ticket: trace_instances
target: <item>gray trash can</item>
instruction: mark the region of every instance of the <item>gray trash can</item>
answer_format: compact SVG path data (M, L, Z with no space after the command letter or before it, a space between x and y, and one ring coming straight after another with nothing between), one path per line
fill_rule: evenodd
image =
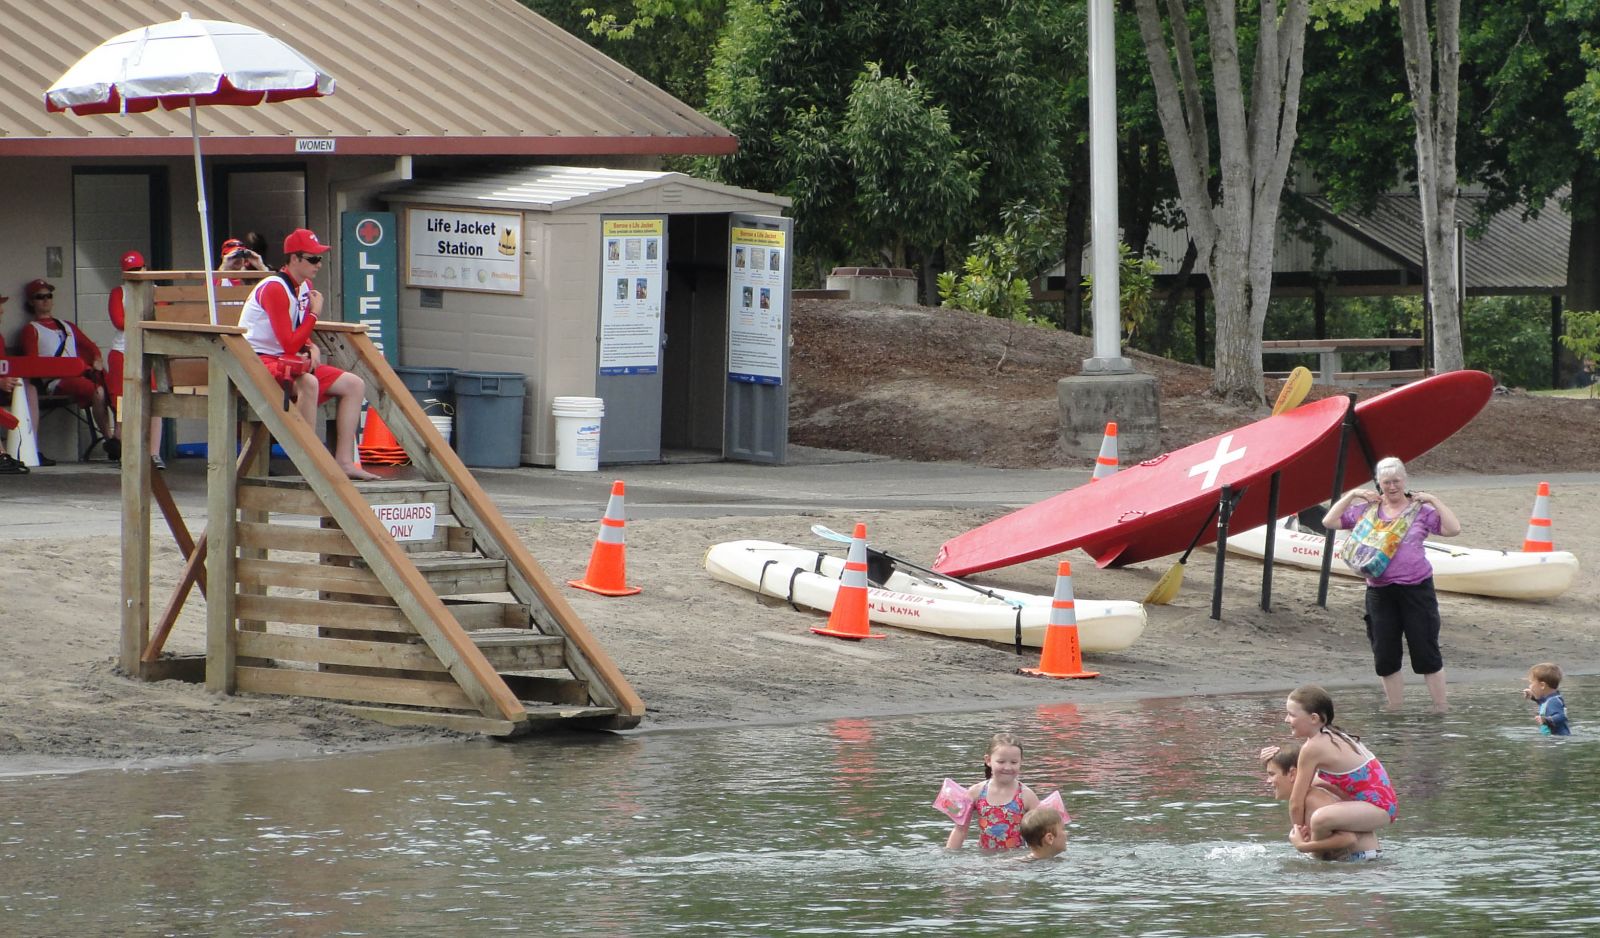
M513 468L520 465L526 376L522 373L458 371L453 378L456 401L456 451L467 466L491 468Z
M454 408L453 385L456 370L452 368L415 366L395 366L394 370L402 382L425 412L431 415L452 413Z

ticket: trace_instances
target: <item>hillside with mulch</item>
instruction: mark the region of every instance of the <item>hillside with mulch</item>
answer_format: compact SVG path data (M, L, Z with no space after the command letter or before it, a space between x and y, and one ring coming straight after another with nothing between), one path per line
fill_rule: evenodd
M790 441L808 446L864 452L920 461L958 461L1007 468L1090 467L1092 459L1062 453L1059 443L1056 383L1060 378L1078 374L1083 360L1092 356L1092 340L1080 335L948 309L809 299L796 301L793 316L793 385L790 398ZM1539 398L1512 388L1499 394L1465 430L1413 463L1415 471L1453 474L1586 471L1600 465L1600 399ZM1159 380L1163 450L1175 450L1268 415L1222 403L1209 395L1211 370L1133 351L1126 353L1136 367ZM1317 386L1308 397L1313 400L1344 390ZM1269 380L1265 396L1275 398L1280 385Z

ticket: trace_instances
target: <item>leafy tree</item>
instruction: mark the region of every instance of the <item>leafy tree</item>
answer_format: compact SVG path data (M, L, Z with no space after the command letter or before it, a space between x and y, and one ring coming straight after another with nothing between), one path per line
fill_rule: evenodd
M1195 41L1181 3L1170 2L1165 20L1153 0L1136 0L1135 6L1156 91L1159 112L1191 236L1207 266L1216 305L1215 367L1212 391L1222 398L1250 405L1262 404L1263 373L1260 342L1270 295L1277 215L1294 143L1309 0L1260 0L1247 97L1241 36L1233 0L1205 0L1205 46ZM1200 65L1208 64L1216 127L1217 184L1212 186L1213 143Z
M1463 366L1461 323L1458 316L1458 296L1452 259L1457 211L1457 132L1459 92L1461 0L1431 0L1434 12L1432 31L1429 22L1429 0L1398 0L1405 67L1416 129L1416 160L1428 294L1434 329L1434 362L1441 371L1458 370ZM1430 32L1435 40L1430 48Z
M977 200L981 171L977 158L962 148L951 130L945 109L932 103L928 92L909 75L903 80L884 77L876 63L870 63L853 85L839 135L839 149L846 155L856 182L855 205L861 242L875 246L893 266L906 266L908 246L924 259L964 226L969 210Z
M526 6L584 40L659 87L698 110L706 104L707 76L716 42L725 22L726 0L520 0Z

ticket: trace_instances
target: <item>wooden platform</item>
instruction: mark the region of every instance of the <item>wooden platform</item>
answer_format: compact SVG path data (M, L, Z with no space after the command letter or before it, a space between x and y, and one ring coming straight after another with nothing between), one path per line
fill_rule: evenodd
M343 702L354 712L390 724L432 726L506 737L556 725L619 729L635 726L645 713L642 702L359 327L319 323L315 334L325 360L365 379L369 401L406 450L421 479L352 483L296 410L284 410L282 392L233 325L198 322L192 286L155 288L160 273L129 278L128 386L140 390L125 397L123 628L120 659L125 671L147 679L199 676L216 692L301 696ZM194 539L144 454L147 414L178 411L207 418L210 453L241 452L236 464L214 460L209 469L205 535ZM150 504L158 504L186 561L180 583L152 624L149 582ZM203 663L161 657L164 643L193 586L206 595L207 635ZM387 505L429 506L433 530L397 540L372 510ZM300 476L268 479L265 459L269 434L287 453ZM162 290L184 291L169 304Z

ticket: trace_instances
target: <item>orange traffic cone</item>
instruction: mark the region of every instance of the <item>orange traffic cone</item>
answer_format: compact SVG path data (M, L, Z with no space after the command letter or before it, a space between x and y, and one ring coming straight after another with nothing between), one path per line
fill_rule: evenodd
M1092 678L1098 676L1098 672L1087 672L1083 670L1070 570L1070 562L1062 561L1059 566L1052 606L1039 666L1035 668L1020 668L1017 673L1032 676L1058 678Z
M1118 447L1117 438L1118 430L1116 422L1112 421L1106 424L1105 432L1091 480L1092 482L1114 474L1118 468Z
M368 406L366 420L358 450L361 462L365 464L384 465L404 465L410 460L380 416L376 407Z
M567 585L607 596L624 596L641 593L641 587L626 586L624 526L624 481L615 480L585 574L581 580L570 580Z
M1549 552L1554 551L1549 506L1550 489L1547 482L1540 482L1522 550L1526 552Z
M851 640L882 639L885 635L869 633L866 526L862 523L856 523L840 584L826 627L813 627L812 633Z

